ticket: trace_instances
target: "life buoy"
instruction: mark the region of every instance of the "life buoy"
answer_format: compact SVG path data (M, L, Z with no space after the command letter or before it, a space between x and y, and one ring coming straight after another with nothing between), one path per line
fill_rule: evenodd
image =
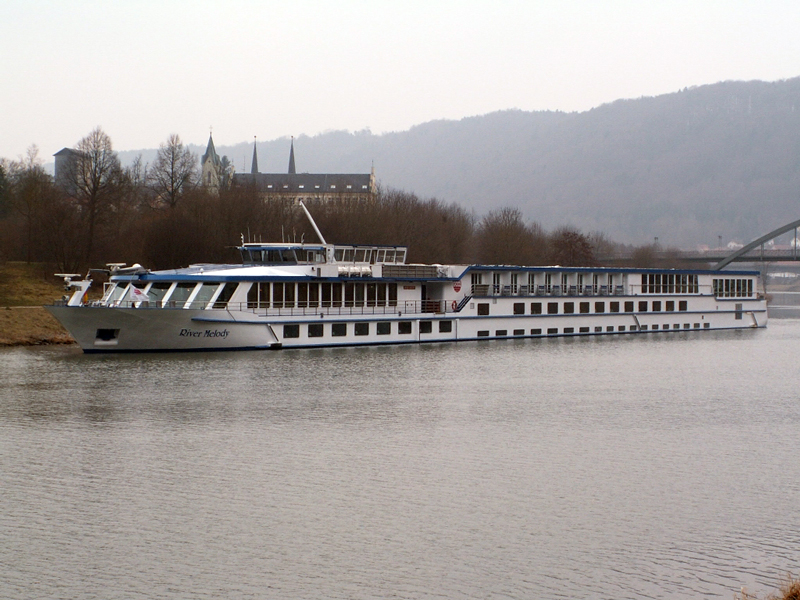
M451 306L452 311L455 311L457 307L457 303L454 299L454 301L452 301Z

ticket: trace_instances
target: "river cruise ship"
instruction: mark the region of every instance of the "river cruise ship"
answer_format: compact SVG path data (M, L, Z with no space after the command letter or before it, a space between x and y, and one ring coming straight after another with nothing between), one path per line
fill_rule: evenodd
M751 271L727 271L546 266L406 264L407 247L327 244L317 230L322 243L241 243L242 264L225 265L200 264L174 270L150 271L139 266L109 265L109 278L101 300L88 301L86 293L92 282L89 276L62 274L70 294L47 309L63 324L85 352L124 352L270 349L575 336L649 334L766 327L767 319L765 295L759 292L759 273Z

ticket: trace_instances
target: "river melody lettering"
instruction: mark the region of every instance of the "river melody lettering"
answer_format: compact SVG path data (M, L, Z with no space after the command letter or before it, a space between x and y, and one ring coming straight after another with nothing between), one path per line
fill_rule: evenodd
M208 329L204 331L187 329L184 328L180 330L179 337L210 338L218 338L225 339L229 335L229 331L226 329L220 331L216 329L212 330Z

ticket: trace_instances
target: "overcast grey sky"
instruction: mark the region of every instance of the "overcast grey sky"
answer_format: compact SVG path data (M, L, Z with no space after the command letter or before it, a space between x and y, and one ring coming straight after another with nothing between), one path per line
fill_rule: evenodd
M615 99L657 95L690 86L732 79L776 80L800 75L800 0L643 0L415 1L384 2L380 0L292 1L52 0L0 0L0 157L17 158L34 142L47 162L59 148L73 145L98 124L110 135L118 151L156 147L174 132L188 142L204 144L212 125L216 144L316 133L332 129L394 131L434 119L454 119L504 109L582 111Z

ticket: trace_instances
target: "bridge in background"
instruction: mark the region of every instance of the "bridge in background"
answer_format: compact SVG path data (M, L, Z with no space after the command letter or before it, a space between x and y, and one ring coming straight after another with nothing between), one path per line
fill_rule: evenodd
M798 239L798 228L800 228L800 219L780 227L762 236L733 252L722 249L716 249L703 252L699 251L685 251L656 253L656 258L667 259L673 259L685 262L713 263L710 269L719 270L733 262L771 262L800 261L800 251L796 245L789 249L765 249L765 243L792 230L795 232L794 239ZM599 260L608 263L622 262L630 259L631 255L625 256L620 255Z

